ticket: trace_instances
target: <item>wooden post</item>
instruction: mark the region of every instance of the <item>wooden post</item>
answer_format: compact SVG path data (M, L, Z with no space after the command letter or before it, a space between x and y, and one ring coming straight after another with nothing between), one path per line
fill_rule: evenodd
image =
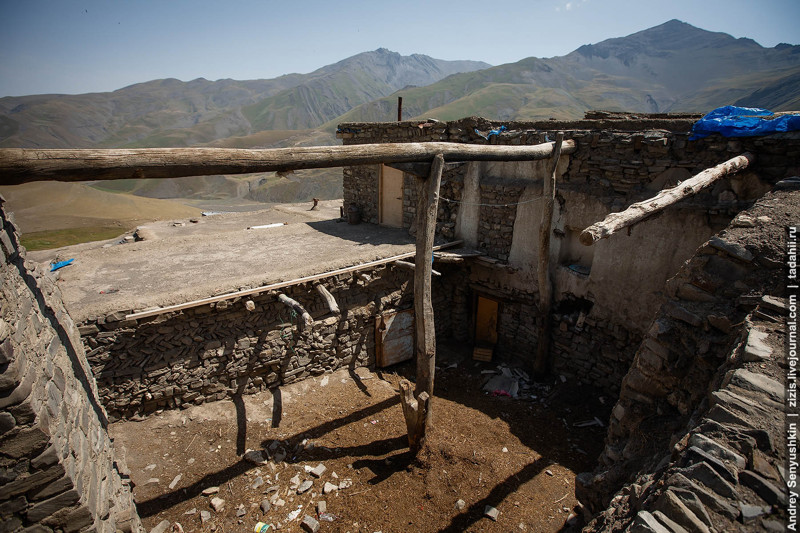
M623 211L609 214L604 220L596 223L583 230L579 237L582 244L589 246L602 239L606 238L624 228L629 227L659 212L685 198L696 194L723 177L748 167L755 159L755 155L748 152L705 170L669 189L665 189L652 198L633 204Z
M331 313L336 314L341 314L340 310L336 301L333 295L321 284L317 284L315 288L325 301Z
M549 369L550 335L552 295L552 285L550 273L550 249L554 208L556 176L558 164L563 142L563 132L558 132L556 141L548 172L543 181L543 205L539 239L538 268L539 309L541 320L538 337L537 351L533 366L534 375L540 376L546 374Z
M522 146L482 145L441 142L425 142L301 147L266 149L181 148L127 149L0 149L0 184L13 185L35 181L75 181L158 178L281 171L394 162L411 162L426 161L441 153L451 161L483 160L488 161L513 161L547 159L553 151L552 143ZM576 145L569 140L564 152L575 151Z
M414 277L414 291L416 342L416 386L412 396L409 383L401 384L401 402L409 433L408 437L411 450L416 453L424 444L425 435L431 419L431 398L433 393L435 366L436 341L431 291L431 274L439 192L444 161L443 154L437 154L434 159L428 179L417 178L418 189L418 197L416 223L416 251Z
M283 294L278 294L278 300L290 307L301 317L300 326L301 330L309 326L313 325L313 319L307 311L296 301Z
M403 98L399 96L398 99L397 116L397 120L398 122L402 121L402 106Z

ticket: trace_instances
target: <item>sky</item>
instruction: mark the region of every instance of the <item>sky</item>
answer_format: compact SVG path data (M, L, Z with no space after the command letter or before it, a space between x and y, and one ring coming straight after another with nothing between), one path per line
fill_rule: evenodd
M247 79L271 78L293 72L306 73L364 51L383 47L405 55L419 53L446 60L466 59L483 61L495 65L517 61L529 56L549 57L567 54L582 45L628 35L676 18L707 30L753 39L766 48L781 43L800 44L800 0L529 0L475 1L407 0L403 2L348 0L241 0L0 0L0 97L50 93L72 94L111 91L136 83L162 78Z

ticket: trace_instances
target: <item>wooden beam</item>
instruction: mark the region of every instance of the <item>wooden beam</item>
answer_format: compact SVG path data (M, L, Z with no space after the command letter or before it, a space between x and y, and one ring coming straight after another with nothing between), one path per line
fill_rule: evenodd
M580 242L588 247L603 238L607 238L621 229L631 226L662 211L669 206L696 194L722 178L746 168L755 161L755 155L748 152L705 170L672 188L663 190L654 197L640 202L634 203L622 212L609 214L605 219L586 228L580 235Z
M333 295L321 284L317 284L315 288L325 301L327 306L332 314L342 314L335 299Z
M42 180L75 181L159 178L280 171L395 162L410 162L427 161L439 153L451 161L508 161L546 159L552 154L553 143L519 146L481 145L458 143L427 142L423 143L397 143L279 148L255 150L249 149L195 148L105 149L24 149L14 148L0 149L0 185L12 185ZM570 140L568 149L575 150L575 143Z
M392 263L401 268L414 271L416 267L415 263L399 260ZM430 273L434 276L441 276L441 273L437 271L432 269Z
M413 396L408 392L401 394L401 401L409 432L409 445L413 453L418 452L424 444L426 432L431 420L431 403L434 381L436 345L434 316L431 293L431 278L433 246L438 208L438 199L445 156L437 154L433 161L430 175L427 181L421 178L417 179L418 200L416 218L416 247L414 287L415 324L416 384Z
M562 150L564 134L558 131L552 158L548 167L548 172L543 181L543 204L539 238L538 264L537 279L538 277L540 324L536 356L533 365L534 374L538 376L545 375L549 369L551 311L552 301L552 285L550 271L551 239L555 197L555 188L558 163Z
M263 293L271 290L275 290L303 283L315 281L329 277L354 272L358 275L358 271L378 266L414 256L417 252L413 251L382 259L309 276L278 282L249 289L242 290L165 307L127 314L125 320L134 320L214 303L239 297ZM463 240L459 240L435 246L435 250L444 249L463 244ZM362 277L369 278L365 273Z
M430 173L431 163L423 162L415 162L411 163L388 163L387 166L418 177L427 177ZM453 163L446 163L444 170L445 172L462 166L465 162L457 162Z
M278 300L290 307L297 315L301 317L300 328L301 330L314 324L313 319L307 311L296 301L283 294L278 294Z

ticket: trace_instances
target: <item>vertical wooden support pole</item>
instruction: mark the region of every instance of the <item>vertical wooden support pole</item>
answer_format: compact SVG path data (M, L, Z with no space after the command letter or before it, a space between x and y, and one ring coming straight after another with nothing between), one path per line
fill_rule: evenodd
M537 351L533 366L534 375L540 376L546 374L549 369L550 339L552 295L552 284L550 272L551 239L555 197L556 174L563 141L563 132L558 132L547 174L544 178L543 191L543 206L539 240L538 269L539 309L541 317L541 322L539 330Z
M430 422L431 415L430 398L433 392L435 365L436 342L431 290L431 277L434 240L438 207L439 190L444 162L444 157L439 154L434 157L428 180L418 178L418 198L416 220L416 247L414 287L416 343L415 348L417 366L416 371L416 386L412 395L409 382L401 382L401 401L408 431L409 445L412 451L417 452L423 446L426 430Z

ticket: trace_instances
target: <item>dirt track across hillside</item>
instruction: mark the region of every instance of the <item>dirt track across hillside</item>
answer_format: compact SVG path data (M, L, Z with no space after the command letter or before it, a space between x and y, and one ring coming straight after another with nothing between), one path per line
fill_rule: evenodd
M351 225L338 219L341 200L321 202L317 210L310 210L310 204L283 204L264 211L215 215L196 219L150 223L139 227L144 241L119 244L119 240L79 245L53 250L29 253L29 259L42 262L76 259L72 264L59 270L59 283L67 309L76 322L118 311L140 310L176 304L237 290L329 271L414 250L413 240L405 230L383 228L367 224ZM287 223L281 226L257 229L251 227L276 223Z

